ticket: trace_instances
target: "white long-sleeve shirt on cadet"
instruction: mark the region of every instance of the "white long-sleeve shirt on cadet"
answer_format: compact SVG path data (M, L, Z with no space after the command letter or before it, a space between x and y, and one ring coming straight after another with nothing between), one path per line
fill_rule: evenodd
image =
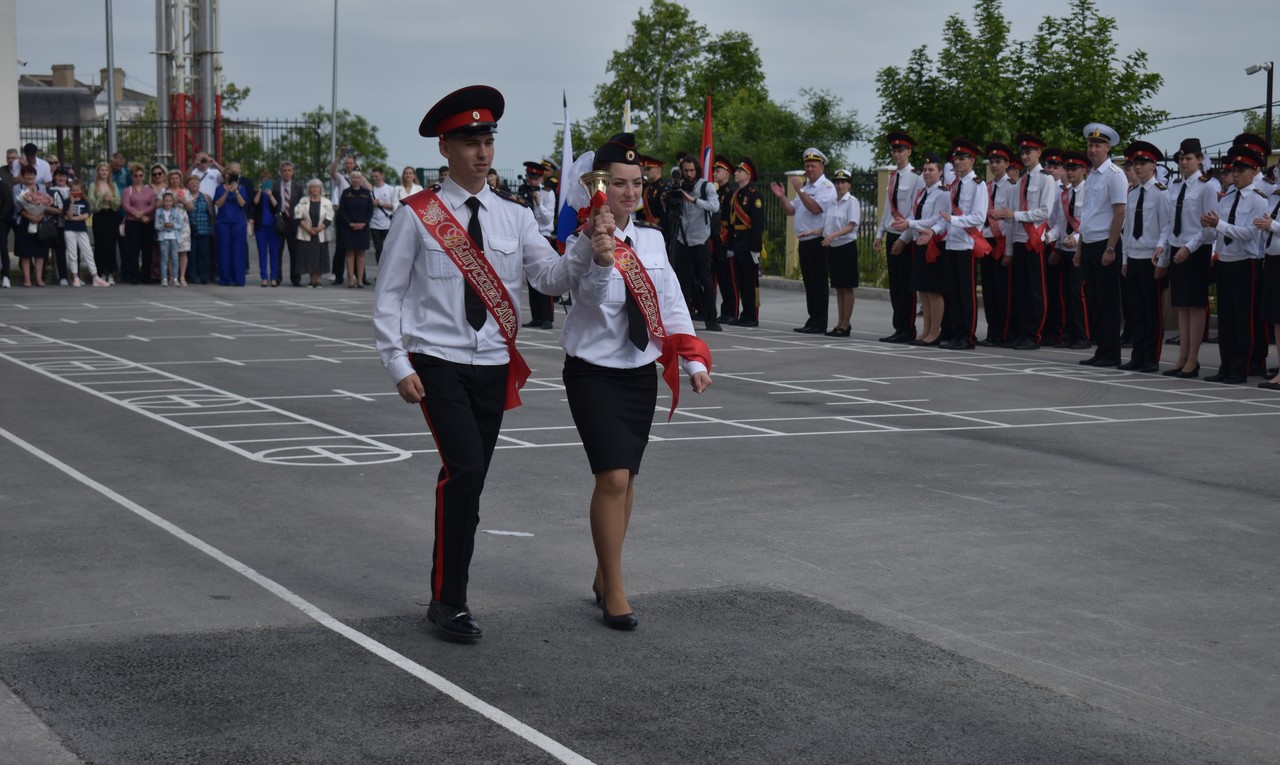
M988 206L988 215L992 209L1003 208L1012 209L1016 201L1017 184L1011 183L1007 175L997 179L993 179L987 188ZM1001 235L1005 237L1007 243L1014 221L1006 220L994 221L999 227ZM995 233L992 228L992 220L988 217L984 222L982 229L983 235L987 237L994 237Z
M1037 164L1023 174L1015 191L1014 221L1008 241L1010 246L1009 253L1013 243L1027 243L1028 234L1024 224L1029 223L1034 227L1048 221L1058 189L1055 179ZM1023 204L1024 192L1026 200Z
M1217 239L1215 250L1220 261L1227 262L1241 261L1258 257L1260 231L1252 224L1255 219L1269 213L1266 197L1251 184L1243 189L1234 186L1218 201L1217 210L1219 221L1216 227Z
M394 215L385 245L375 290L373 322L376 345L388 374L397 383L413 372L408 353L423 353L457 363L499 366L509 361L508 348L497 323L489 315L479 332L466 321L464 297L465 281L461 271L408 207L403 205ZM593 256L589 239L560 257L540 233L529 207L498 195L487 185L476 195L481 206L477 213L484 239L484 254L504 285L515 310L519 312L524 276L540 293L560 295L587 275ZM443 203L464 229L472 216L465 203L472 195L448 178L437 191ZM603 280L609 274L598 268L596 278Z
M939 246L948 233L948 222L942 218L941 212L950 210L950 198L939 182L931 186L921 186L909 207L905 211L909 231L917 232L930 228L939 239Z
M833 239L829 246L836 247L856 241L858 229L861 219L861 209L860 202L850 192L846 192L844 196L839 198L824 211L823 236L825 237L846 227L850 223L854 224L853 229L849 232Z
M1161 267L1167 267L1172 257L1182 247L1186 247L1190 253L1215 240L1216 232L1211 228L1202 226L1201 219L1204 213L1217 210L1217 188L1209 175L1195 175L1185 180L1179 173L1168 190L1172 208L1167 235L1168 246L1158 262ZM1180 217L1181 221L1178 233L1174 233L1173 229Z
M836 192L833 182L824 176L819 176L818 180L811 182L807 182L801 187L801 191L810 196L823 210L817 213L810 212L808 208L800 198L798 193L792 201L794 208L794 223L796 232L802 232L822 229L825 210L836 201ZM801 236L800 241L821 238L816 236Z
M1172 225L1172 204L1166 189L1154 176L1146 182L1135 187L1129 191L1126 207L1122 257L1125 264L1132 260L1151 260L1156 250L1162 249L1162 256L1168 252L1167 237ZM1140 208L1142 213L1142 237L1134 237L1135 223Z
M1056 249L1073 254L1079 247L1079 232L1077 226L1083 206L1084 194L1084 180L1077 186L1066 185L1059 203L1054 208L1050 218L1050 229L1045 240L1055 242ZM1066 240L1073 235L1076 240L1068 245ZM1077 223L1071 223L1069 216L1074 218ZM1074 205L1072 198L1074 193Z
M1261 232L1261 246L1266 256L1280 256L1280 220L1276 220L1280 217L1280 189L1277 189L1266 201L1264 207L1268 216L1271 220L1268 231Z
M905 168L896 169L890 173L886 193L886 200L876 233L876 238L882 238L888 233L894 233L890 227L893 220L894 203L901 217L911 218L911 206L918 190L923 186L923 179L909 164Z
M641 351L630 340L626 301L626 286L622 276L614 266L600 267L592 261L585 275L570 290L573 307L566 316L560 344L568 354L599 366L617 369L634 369L657 360L662 350L661 340L651 336L647 347ZM662 324L668 334L695 334L678 279L667 258L665 241L660 228L649 224L638 224L630 217L625 227L616 230L615 235L622 240L631 239L633 249L647 272L657 294ZM701 362L681 359L682 370L689 376L707 369ZM566 242L566 251L589 245L589 239L573 234Z
M974 239L965 229L981 227L987 218L989 200L986 183L978 178L971 170L967 175L955 181L950 190L946 192L946 211L952 215L945 243L947 249L959 251L973 250ZM955 214L955 209L958 206L962 214Z
M1109 240L1114 204L1126 204L1128 185L1124 171L1108 159L1092 170L1085 180L1084 205L1080 215L1081 241L1087 245Z

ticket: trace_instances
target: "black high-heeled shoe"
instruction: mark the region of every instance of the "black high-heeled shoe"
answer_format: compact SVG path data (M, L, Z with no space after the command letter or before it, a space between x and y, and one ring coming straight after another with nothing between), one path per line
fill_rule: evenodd
M629 612L625 614L615 615L609 613L607 604L607 600L602 594L600 601L604 624L611 629L626 631L634 630L638 625L638 619L634 612Z
M603 594L598 588L594 581L593 582L591 588L593 593L596 606L601 606L603 599Z

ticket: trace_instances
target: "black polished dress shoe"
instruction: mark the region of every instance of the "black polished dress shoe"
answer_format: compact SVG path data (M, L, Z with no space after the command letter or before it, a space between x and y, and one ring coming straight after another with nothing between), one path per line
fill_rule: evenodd
M429 605L427 616L427 621L434 626L439 634L446 639L462 642L473 642L479 640L483 634L479 624L465 606L459 607L433 601Z
M550 330L554 328L554 321L548 320L541 323L539 328L545 330Z
M898 343L903 342L903 337L904 333L899 332L895 332L890 335L878 339L879 342L890 343Z
M793 328L793 332L800 333L808 333L811 331L811 327L808 325L806 325L801 327Z
M609 613L606 599L602 597L600 603L604 624L608 627L615 630L628 631L634 630L638 625L638 618L633 611L619 615L614 615Z
M1230 376L1221 370L1217 373L1206 377L1203 379L1208 382L1214 382L1216 383L1223 382Z
M1188 370L1184 368L1184 369L1178 371L1175 376L1180 379L1195 379L1199 377L1201 367L1198 363L1193 369Z
M1159 372L1159 365L1156 363L1145 363L1137 370L1140 372L1149 374Z
M738 321L737 326L746 327L759 327L759 322L754 319L743 319Z
M1040 344L1030 339L1023 339L1015 343L1012 347L1015 350L1035 350L1040 348Z
M522 327L525 328L541 328L543 322L539 320L534 320L523 324Z
M717 323L711 323L706 325L705 329L706 331L717 332L723 331L721 324Z
M804 334L824 334L826 330L824 327L820 327L808 326L810 327L799 328L794 331Z
M1093 347L1093 342L1086 340L1078 340L1071 343L1068 347L1071 349L1087 349Z
M1088 366L1093 366L1098 359L1095 355L1086 359L1079 360L1078 363L1079 365Z
M986 347L994 347L999 346L1001 341L996 340L989 337L979 341L978 345Z
M1181 367L1175 367L1170 369L1166 370L1161 373L1163 376L1172 377L1177 377L1180 373L1182 369Z
M1270 382L1261 382L1263 383L1258 383L1257 387L1261 389L1268 390L1280 390L1280 383Z
M1120 365L1118 369L1126 371L1134 371L1140 369L1143 363L1135 359L1131 359L1130 361Z
M917 338L913 338L905 343L909 345L920 347L941 347L941 340L938 338L932 341L924 341Z
M849 337L851 333L851 328L841 328L837 327L824 333L824 336L831 337Z
M1053 347L1058 348L1070 348L1073 343L1069 338L1064 338L1054 343Z
M1120 366L1121 362L1120 358L1104 359L1099 358L1094 361L1092 365L1095 367L1106 368L1115 368Z

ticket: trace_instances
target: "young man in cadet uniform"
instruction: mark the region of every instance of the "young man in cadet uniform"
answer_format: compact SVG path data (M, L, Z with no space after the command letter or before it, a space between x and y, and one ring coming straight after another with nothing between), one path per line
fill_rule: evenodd
M556 215L555 194L543 188L543 180L546 169L541 161L525 161L525 182L516 191L530 208L537 223L539 232L554 249ZM554 307L557 296L544 295L530 283L528 287L531 320L523 325L527 328L550 329L554 328Z
M1131 359L1119 368L1151 373L1158 371L1163 338L1161 287L1163 268L1157 269L1157 262L1167 251L1167 237L1172 225L1172 207L1165 186L1156 180L1156 164L1165 160L1158 147L1144 141L1133 141L1124 151L1126 159L1132 161L1138 185L1128 193L1121 269L1129 309L1132 343Z
M910 160L916 142L907 132L895 131L886 135L895 167L889 177L885 203L873 243L873 251L886 253L893 333L878 339L882 342L905 343L915 339L916 294L911 288L911 255L909 247L895 256L892 248L901 235L890 227L893 222L907 217L916 194L924 181L911 165Z
M1007 171L1013 155L1012 149L1003 143L992 142L983 147L992 176L988 191L988 216L983 228L983 234L991 248L988 256L980 259L984 315L987 326L987 334L980 344L984 346L999 346L1009 341L1010 334L1012 282L1011 257L1006 255L1006 243L1012 227L1011 221L995 219L990 213L995 210L1013 208L1017 186L1008 180Z
M985 238L981 234L981 227L988 217L988 195L985 182L978 178L973 168L980 151L974 143L964 139L955 139L952 143L951 159L956 176L949 190L950 201L942 215L949 225L942 256L944 267L949 270L951 291L945 297L944 319L950 326L951 340L940 347L955 350L974 349L976 322L976 288L974 258L987 255Z
M730 201L730 213L727 228L729 232L729 253L734 262L741 308L738 318L729 323L735 326L758 327L758 289L759 267L765 221L762 197L756 183L758 176L753 160L745 156L734 171L738 186Z
M716 286L720 296L719 321L727 324L738 317L739 298L734 272L734 261L727 255L729 236L728 225L730 200L736 188L733 163L724 155L720 154L715 157L713 165L713 177L719 202L719 214L713 218L711 243L712 261Z
M1091 347L1080 257L1079 235L1080 215L1083 208L1083 187L1090 163L1085 153L1074 151L1063 151L1064 183L1061 199L1050 218L1050 237L1054 242L1056 252L1060 253L1063 276L1063 342L1071 349L1085 349Z
M515 194L490 188L485 179L493 160L494 132L505 108L501 93L487 86L471 86L445 96L424 117L418 130L423 137L438 137L438 149L448 162L449 175L440 185L409 197L393 217L375 290L374 331L378 351L403 401L420 406L443 462L435 486L435 539L432 550L431 600L426 619L447 640L476 641L483 633L467 604L467 583L479 513L479 502L505 409L519 404L518 389L530 373L516 349L522 276L543 294L561 294L583 278L597 280L601 289L612 271L612 236L593 259L597 237L580 237L581 245L561 258L540 233L532 213Z
M1040 167L1040 157L1045 144L1037 135L1021 132L1015 139L1026 172L1020 178L1014 207L998 209L992 212L993 219L1013 221L1012 232L1006 244L1006 253L1012 255L1013 281L1013 342L1009 347L1020 350L1033 350L1040 347L1046 316L1045 289L1045 265L1046 255L1044 241L1049 216L1055 199L1056 181Z

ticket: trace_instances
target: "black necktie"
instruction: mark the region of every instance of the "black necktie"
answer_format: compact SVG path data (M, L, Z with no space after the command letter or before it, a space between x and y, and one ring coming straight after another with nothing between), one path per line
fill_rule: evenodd
M1182 226L1181 219L1183 206L1187 188L1187 182L1183 181L1175 206L1175 219L1173 227L1173 236L1180 236Z
M914 212L914 217L917 221L922 217L925 201L927 199L928 189L926 188L922 194Z
M1143 210L1145 198L1145 186L1140 186L1139 193L1134 217L1132 237L1136 240L1140 240L1143 233Z
M630 289L625 289L626 286L624 282L626 312L628 323L628 339L641 351L645 350L649 343L649 332L645 318L635 298ZM631 237L626 237L625 242L628 247L632 247L633 243Z
M901 171L894 172L892 187L890 191L890 209L895 212L898 210L897 196Z
M1241 192L1238 187L1235 191L1235 197L1227 219L1228 224L1234 225L1236 213L1241 196ZM1233 241L1232 237L1224 236L1224 246L1230 245Z
M1069 236L1074 233L1074 228L1071 222L1071 218L1075 215L1077 191L1072 189L1069 202L1068 213L1067 227L1066 232Z
M1272 221L1276 220L1278 215L1280 215L1280 202L1278 202L1271 214ZM1269 250L1274 236L1274 231L1270 231L1268 234L1267 241L1265 247Z
M483 327L487 318L487 311L481 298L470 283L465 282L464 301L466 318L471 327L477 331ZM469 235L482 255L484 247L483 235L478 216L480 201L474 196L468 199L465 204L471 209L471 216L467 229Z

